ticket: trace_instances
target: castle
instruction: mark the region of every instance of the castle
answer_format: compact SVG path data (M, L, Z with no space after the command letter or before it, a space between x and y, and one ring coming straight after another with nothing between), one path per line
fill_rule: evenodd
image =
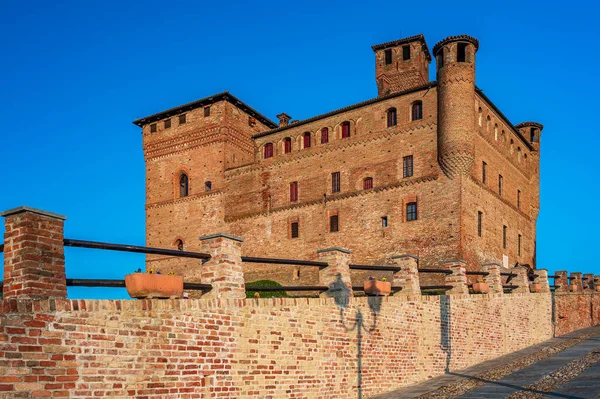
M539 210L539 155L542 124L526 121L515 126L474 83L478 40L466 35L446 37L434 46L431 53L422 34L373 46L378 97L304 120L292 121L289 115L281 113L278 125L226 91L134 121L142 130L146 175L146 240L148 246L200 251L199 236L223 231L244 238L244 255L314 260L317 250L329 247L349 248L355 263L384 264L394 253L418 255L420 267L438 267L447 260L462 259L472 271L489 262L509 266L517 262L535 265L536 223ZM282 283L312 281L316 275L285 266L245 265L247 281L267 277ZM148 256L147 267L180 272L192 281L199 276L200 260ZM429 65L435 56L437 81L428 80Z

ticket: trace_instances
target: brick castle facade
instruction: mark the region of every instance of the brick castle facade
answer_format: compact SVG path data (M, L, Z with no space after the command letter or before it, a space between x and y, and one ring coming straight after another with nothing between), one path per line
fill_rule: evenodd
M536 222L539 210L539 154L542 125L531 121L514 126L474 83L478 40L465 35L449 37L436 44L431 53L422 35L373 46L378 97L315 117L293 122L285 112L276 124L226 91L134 121L142 128L146 175L147 246L201 251L200 236L223 231L244 238L244 255L302 259L315 259L318 248L341 247L351 250L354 263L385 264L394 254L417 254L420 267L438 267L447 260L464 259L470 269L479 269L482 264L495 263L512 266L517 262L535 265ZM284 284L314 282L317 274L284 266L245 265L246 280L250 281L267 277ZM200 260L148 256L147 267L180 272L190 281L200 278ZM432 58L436 57L437 81L427 79Z

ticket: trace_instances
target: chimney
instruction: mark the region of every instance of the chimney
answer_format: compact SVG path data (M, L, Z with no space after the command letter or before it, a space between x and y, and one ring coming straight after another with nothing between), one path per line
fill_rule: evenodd
M290 116L285 113L280 113L282 114L277 115L277 117L279 120L279 127L283 127L289 125L289 122L291 118L291 116Z

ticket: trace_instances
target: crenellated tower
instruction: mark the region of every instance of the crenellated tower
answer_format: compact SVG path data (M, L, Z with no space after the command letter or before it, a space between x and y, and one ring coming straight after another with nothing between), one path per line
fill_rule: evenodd
M439 162L445 174L451 178L469 173L473 164L475 156L474 146L475 124L474 104L475 100L475 55L478 49L478 40L470 36L460 35L445 38L434 46L433 50L437 65L438 97L438 156Z

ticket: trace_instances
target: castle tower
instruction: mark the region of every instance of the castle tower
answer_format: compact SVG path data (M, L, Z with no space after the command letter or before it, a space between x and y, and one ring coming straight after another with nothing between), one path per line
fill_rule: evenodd
M431 60L431 56L423 35L418 35L394 41L372 46L373 51L375 52L376 66L376 78L378 89L378 96L383 96L391 93L403 91L422 86L428 83L428 70Z
M433 52L437 62L438 100L438 158L443 171L451 178L469 173L474 161L474 155L475 113L474 109L475 97L475 55L478 48L478 39L465 35L446 37L434 46Z
M542 124L535 122L524 122L517 125L516 127L523 137L531 144L534 149L530 154L531 180L530 186L533 190L532 195L532 200L530 214L532 218L537 219L540 207L540 193L539 189L540 185L540 150L541 134L544 127Z

